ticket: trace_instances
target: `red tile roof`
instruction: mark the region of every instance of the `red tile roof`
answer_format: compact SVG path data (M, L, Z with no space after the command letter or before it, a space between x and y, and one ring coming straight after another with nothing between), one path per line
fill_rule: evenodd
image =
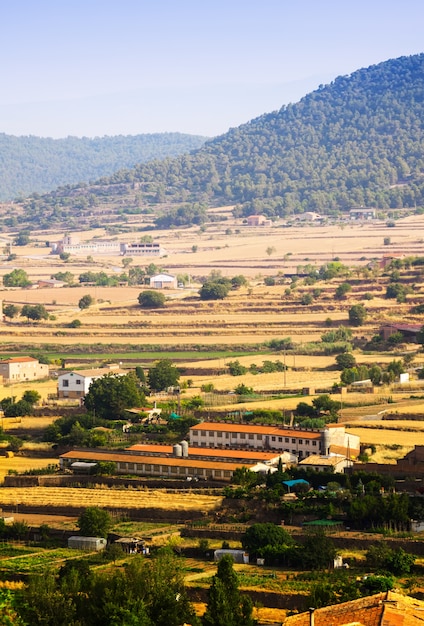
M193 469L201 468L219 470L228 470L232 471L243 466L252 466L256 463L227 462L211 461L199 459L198 460L179 457L164 457L135 455L113 452L103 452L87 450L81 451L74 450L60 455L60 458L78 461L102 461L122 463L147 464L154 465L186 467Z
M249 450L232 449L228 448L222 449L197 447L189 446L189 457L209 457L239 459L248 459L254 461L269 461L278 457L280 453L265 451L261 449L253 451ZM136 444L126 449L133 452L137 452L145 454L160 454L164 455L173 453L173 447L170 445L154 445Z
M38 360L32 357L14 357L9 359L3 360L0 361L0 364L6 364L4 363L10 364L15 363L34 362L38 362Z
M273 436L296 437L306 439L320 439L322 433L315 431L309 431L296 429L282 428L271 426L250 425L219 422L203 422L190 428L190 431L209 431L234 433L259 434Z
M422 626L424 619L424 602L413 598L389 591L340 604L314 610L314 626ZM282 626L310 626L310 611L287 617Z

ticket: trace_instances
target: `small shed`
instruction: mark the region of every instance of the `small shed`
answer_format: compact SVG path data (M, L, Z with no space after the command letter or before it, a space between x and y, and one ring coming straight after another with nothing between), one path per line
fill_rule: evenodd
M122 547L123 552L130 554L134 554L138 553L145 554L149 554L149 548L145 544L143 540L139 538L127 537L122 537L113 542Z
M100 551L106 548L107 542L106 538L96 537L76 536L72 536L68 538L68 548L79 550L92 551Z
M171 288L176 289L178 282L176 277L172 275L161 273L150 278L150 287L156 289L162 289Z
M214 551L214 561L216 562L220 561L222 557L228 555L232 557L235 563L245 564L249 564L249 554L243 550L231 549L219 549Z

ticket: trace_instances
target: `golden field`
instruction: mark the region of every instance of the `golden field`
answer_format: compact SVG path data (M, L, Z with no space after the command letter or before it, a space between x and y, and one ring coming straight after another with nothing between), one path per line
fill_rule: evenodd
M201 495L189 492L174 493L158 490L125 490L102 488L93 489L79 488L68 488L50 487L12 488L2 487L0 491L0 506L15 506L19 504L30 506L59 506L64 507L68 506L81 507L98 506L103 508L116 509L124 508L133 509L139 509L192 510L210 512L219 507L222 501L222 496Z

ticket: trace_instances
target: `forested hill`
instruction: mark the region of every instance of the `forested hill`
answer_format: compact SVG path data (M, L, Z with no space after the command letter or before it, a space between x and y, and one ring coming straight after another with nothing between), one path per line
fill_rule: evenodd
M151 160L177 156L198 148L205 142L205 137L176 133L161 133L157 134L144 134L133 136L109 136L93 138L68 137L63 139L42 138L33 136L16 136L0 134L0 200L12 199L19 195L26 196L34 192L47 192L61 185L95 180L103 176L108 176L123 168L133 167L137 164Z
M339 78L306 96L300 102L282 107L279 111L264 115L208 142L192 155L137 166L134 170L116 173L109 182L140 182L149 201L202 201L210 204L225 203L239 203L239 214L262 212L271 216L309 210L327 212L359 205L383 208L424 206L424 54L387 61Z

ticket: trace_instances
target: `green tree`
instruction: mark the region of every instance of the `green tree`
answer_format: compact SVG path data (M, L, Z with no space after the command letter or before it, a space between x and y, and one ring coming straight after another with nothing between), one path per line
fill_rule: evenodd
M233 289L237 289L243 286L247 286L248 282L245 276L243 275L238 275L231 278L231 284Z
M174 366L170 359L163 359L156 362L148 371L148 386L154 391L161 391L177 385L180 377L180 372L177 367Z
M366 319L367 315L367 311L362 304L357 304L352 306L349 310L349 321L351 325L355 326L359 326L363 325Z
M345 282L341 284L336 288L335 295L336 299L344 299L348 292L352 291L352 287L349 283Z
M293 540L289 533L282 527L271 523L257 523L250 526L243 535L241 541L244 549L254 556L256 555L261 556L263 550L269 546L274 547L293 544Z
M20 314L21 316L25 317L29 320L37 321L44 320L48 319L49 315L44 305L40 304L34 305L25 304L22 308Z
M79 300L78 305L81 310L89 308L94 302L94 300L92 296L88 294L86 295L85 295Z
M382 379L382 375L383 373L381 367L375 364L369 368L369 376L373 385L377 385L381 384Z
M31 281L30 281L26 272L22 269L15 269L9 273L4 275L3 279L3 283L5 287L26 287L31 285Z
M227 364L229 371L230 375L235 376L239 376L243 375L247 373L248 369L247 367L242 365L237 359L236 361L232 361Z
M84 399L84 404L87 409L98 417L109 419L123 419L125 416L125 410L131 408L142 405L144 401L144 397L139 388L138 382L133 372L123 375L109 373L93 381L91 384L88 392Z
M228 294L230 289L230 285L225 282L211 281L206 281L202 286L199 292L200 298L203 300L214 300L225 299Z
M337 554L337 551L333 541L328 537L324 531L318 530L309 533L303 543L298 547L301 564L307 569L323 569L331 567Z
M20 309L17 305L11 304L5 304L3 308L3 312L5 316L11 319L15 317L19 314L20 310Z
M100 537L107 537L107 536L112 525L112 519L109 513L100 507L94 506L90 507L87 507L80 515L77 522L77 525L80 531L83 536Z
M165 306L166 298L164 294L159 291L153 290L147 290L140 293L138 297L138 301L141 307L146 308L161 308Z
M339 368L340 369L351 368L355 366L356 364L356 360L353 354L348 352L344 352L336 356L336 362Z
M218 564L217 573L212 579L212 584L208 593L208 601L205 613L203 619L203 626L254 626L253 613L253 606L250 598L246 595L241 595L238 588L238 578L236 573L233 568L233 560L231 556L226 555L221 558Z
M30 232L26 230L22 230L24 231L20 231L14 241L14 245L19 246L25 246L29 244L30 240Z
M41 397L40 393L38 391L34 390L26 390L22 396L22 400L28 403L28 404L33 405L40 401Z

